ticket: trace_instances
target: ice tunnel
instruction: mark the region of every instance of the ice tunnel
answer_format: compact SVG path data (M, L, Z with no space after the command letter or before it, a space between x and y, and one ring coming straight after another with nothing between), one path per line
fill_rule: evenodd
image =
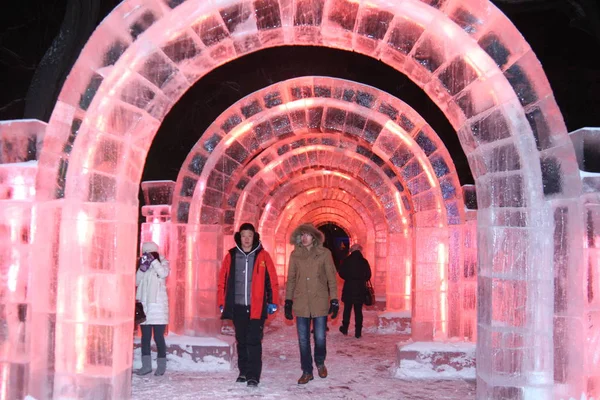
M410 309L411 285L413 244L420 243L415 254L424 254L420 247L431 246L441 249L428 259L419 260L416 294L430 300L443 287L441 298L420 308L433 312L424 318L422 332L419 324L423 311L413 317L415 338L443 337L448 335L448 253L452 253L452 265L457 271L464 206L456 172L448 151L432 129L417 113L401 101L370 87L333 78L311 77L294 79L268 87L241 100L220 116L191 151L183 165L174 190L172 221L178 221L179 240L183 242L194 240L194 233L216 223L223 226L223 235L231 237L236 222L250 221L259 226L265 244L274 251L282 282L285 275L284 264L289 254L285 230L274 229L282 224L274 213L285 208L295 211L299 206L292 206L295 175L304 179L308 171L345 177L351 186L358 186L353 197L372 196L384 222L366 243L367 253L377 257L375 285L388 295L387 303L390 310ZM404 290L393 297L386 290L387 264L394 266L391 281L401 280ZM172 255L188 262L195 257L205 257L206 251L195 253L196 246L179 247L193 250L191 255L179 250ZM190 330L191 318L199 318L196 309L183 319ZM288 186L284 200L270 194L281 189ZM193 267L201 277L215 274ZM458 272L454 271L453 289L458 290ZM214 304L197 300L190 303L205 304L214 311ZM401 248L404 254L393 254L394 248ZM186 277L182 276L178 284L185 285ZM197 288L188 288L184 290L188 294ZM206 329L205 320L200 324ZM336 180L334 188L341 184Z
M322 77L300 78L265 88L231 106L192 149L172 190L170 219L155 206L146 213L169 228L159 233L175 265L169 284L173 299L173 330L201 335L217 328L215 289L217 266L235 228L248 218L256 223L275 257L281 280L285 280L286 236L294 223L319 220L321 213L347 227L352 239L364 241L374 266L376 283L390 309L412 310L413 336L419 340L464 337L477 340L477 398L553 399L562 396L600 395L599 345L598 308L592 294L597 287L596 197L588 191L584 203L580 165L541 65L513 24L489 1L347 0L125 0L106 18L90 38L65 83L48 124L36 169L35 191L25 191L36 204L23 206L35 234L25 240L4 229L0 232L3 248L26 242L14 251L37 254L36 273L26 256L6 267L21 272L28 286L19 299L11 296L14 279L3 282L1 302L9 332L35 331L37 337L19 357L6 349L1 360L3 395L29 393L36 398L129 398L131 386L131 315L138 230L138 189L148 150L163 118L188 88L213 69L246 54L274 46L313 45L352 51L381 60L414 81L437 104L456 131L474 177L477 196L477 225L469 216L450 156L433 130L402 101L363 84ZM464 266L472 263L474 228L477 236L477 273L464 276ZM476 327L472 310L460 309L466 297L473 303L476 288L477 304Z

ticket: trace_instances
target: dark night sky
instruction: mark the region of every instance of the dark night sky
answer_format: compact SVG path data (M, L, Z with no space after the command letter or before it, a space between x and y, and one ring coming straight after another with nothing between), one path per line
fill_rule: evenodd
M241 98L259 89L281 80L304 75L327 75L356 81L371 85L395 95L409 104L423 116L443 139L454 158L462 184L472 183L472 177L454 131L442 113L417 86L401 74L380 62L354 53L315 47L282 47L254 53L220 67L196 83L172 109L158 132L148 156L143 180L176 179L179 169L187 154L203 132L222 111ZM600 126L600 9L595 0L519 0L505 0L495 3L514 23L534 50L544 67L569 131L588 126ZM0 120L23 118L26 114L27 93L36 69L58 33L67 8L67 0L24 0L13 4L12 11L3 13L0 22ZM114 0L68 0L68 4L87 3L95 12L92 24L97 24L118 2ZM48 119L38 114L39 119Z

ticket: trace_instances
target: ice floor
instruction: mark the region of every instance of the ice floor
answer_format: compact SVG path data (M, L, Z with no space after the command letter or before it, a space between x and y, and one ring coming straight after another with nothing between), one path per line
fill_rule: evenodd
M395 373L396 343L409 340L409 335L377 333L375 325L376 313L368 310L365 314L365 332L361 339L354 338L352 323L349 336L343 336L338 330L340 318L330 323L330 330L327 336L327 365L330 374L325 380L318 377L315 370L315 379L308 384L300 386L296 382L301 373L295 325L288 325L280 321L275 321L265 328L265 336L263 342L263 371L259 388L248 388L245 384L235 383L237 368L229 368L217 363L207 364L202 371L185 371L190 368L174 359L169 361L170 370L162 378L151 375L140 377L133 375L133 400L162 399L178 400L195 399L232 399L251 398L274 399L427 399L455 399L466 400L475 398L475 382L460 380L422 380L404 381L391 377ZM135 355L134 366L139 366L139 350Z

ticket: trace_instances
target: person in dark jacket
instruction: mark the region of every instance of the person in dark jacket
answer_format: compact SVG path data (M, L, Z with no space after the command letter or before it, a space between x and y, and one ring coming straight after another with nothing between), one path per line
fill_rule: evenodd
M371 271L369 263L362 255L362 246L358 244L351 245L349 256L343 262L339 270L339 275L344 281L342 296L342 301L344 305L342 324L339 329L342 334L347 335L349 326L352 309L354 309L355 319L355 337L360 339L362 332L363 317L362 308L365 300L366 292L366 283L371 277Z
M277 309L279 299L278 277L272 260L268 252L262 248L259 235L252 224L245 222L234 236L236 246L229 250L223 261L219 275L218 288L218 302L221 313L221 319L228 319L233 320L237 345L239 375L236 382L247 382L247 386L255 387L259 384L262 367L262 341L264 324L268 314L273 314Z

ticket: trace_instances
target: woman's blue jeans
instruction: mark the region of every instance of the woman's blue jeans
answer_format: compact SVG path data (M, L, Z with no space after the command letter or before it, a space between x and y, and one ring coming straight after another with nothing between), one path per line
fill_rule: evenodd
M298 336L300 351L302 372L312 374L313 370L313 358L311 354L311 344L310 340L311 322L312 320L314 324L314 339L315 343L314 350L314 356L315 364L318 366L324 365L326 354L326 334L327 316L313 318L297 317L296 321Z

